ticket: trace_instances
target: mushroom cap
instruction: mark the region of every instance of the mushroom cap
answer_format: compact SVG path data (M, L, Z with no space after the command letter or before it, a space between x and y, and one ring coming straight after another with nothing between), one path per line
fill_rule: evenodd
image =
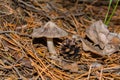
M48 22L47 22L44 26L37 29L34 29L32 34L30 35L34 38L46 37L49 38L56 38L63 37L68 35L68 33L60 28L54 23L50 21Z

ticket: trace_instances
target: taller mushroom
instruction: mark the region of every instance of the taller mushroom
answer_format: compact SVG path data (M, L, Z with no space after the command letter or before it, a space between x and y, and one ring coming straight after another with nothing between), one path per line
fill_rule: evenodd
M68 33L60 28L54 23L50 21L48 22L43 26L37 29L34 29L32 34L30 35L34 38L46 37L47 39L47 44L49 52L53 54L54 55L56 55L56 51L54 47L53 40L53 38L58 38L63 37L68 35Z

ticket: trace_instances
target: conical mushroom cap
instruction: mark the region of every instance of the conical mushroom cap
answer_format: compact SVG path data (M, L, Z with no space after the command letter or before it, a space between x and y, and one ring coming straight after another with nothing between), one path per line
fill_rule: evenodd
M44 26L37 29L34 29L32 34L30 35L34 38L46 37L49 38L56 38L63 37L68 35L68 33L60 28L54 23L50 21L48 22L47 22Z

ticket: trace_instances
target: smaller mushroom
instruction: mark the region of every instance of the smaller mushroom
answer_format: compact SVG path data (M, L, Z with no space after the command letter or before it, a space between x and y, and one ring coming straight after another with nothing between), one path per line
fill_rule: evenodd
M56 52L55 47L54 49L53 38L58 38L63 37L68 35L68 33L60 28L54 23L50 21L48 22L43 26L37 29L34 29L32 34L30 35L34 38L46 37L47 39L47 44L49 52L53 55L50 56L54 55L53 56L57 55Z

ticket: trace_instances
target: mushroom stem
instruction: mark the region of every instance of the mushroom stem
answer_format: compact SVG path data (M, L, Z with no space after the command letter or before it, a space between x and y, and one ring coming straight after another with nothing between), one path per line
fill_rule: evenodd
M56 53L53 42L53 38L47 38L47 44L49 52L53 54L51 55L56 55Z

